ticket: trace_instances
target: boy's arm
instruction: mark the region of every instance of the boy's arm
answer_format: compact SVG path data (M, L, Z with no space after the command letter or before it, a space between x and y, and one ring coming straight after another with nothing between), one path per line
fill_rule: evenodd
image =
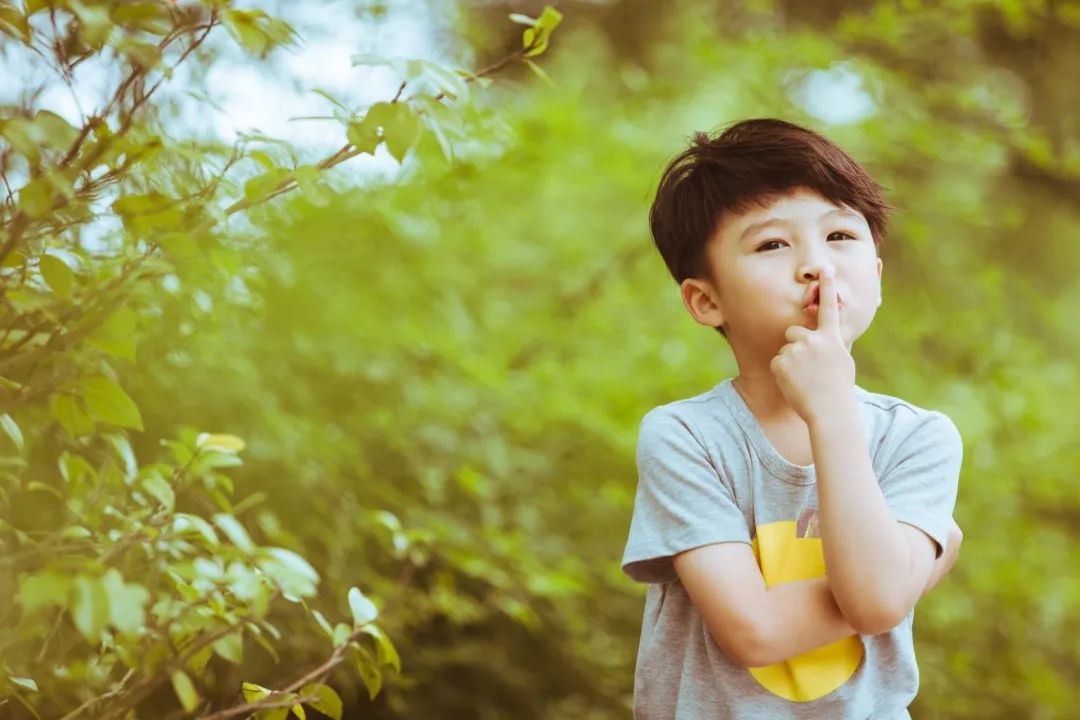
M753 667L769 665L853 635L855 631L842 616L824 576L782 584L767 588L750 545L738 542L723 542L700 547L675 555L674 562L676 572L714 639L727 656L744 666Z
M963 534L961 529L952 518L948 536L948 540L942 556L936 559L929 579L920 598L930 592L953 567L958 557L959 551L963 538Z
M875 634L891 629L907 615L930 582L935 559L934 544L924 531L894 519L872 466L855 399L851 397L835 402L827 415L812 416L808 422L813 454L817 468L822 542L831 589L844 615L861 634ZM908 465L921 471L941 473L940 487L948 490L950 475L959 461L961 442L954 426L937 421L934 426L924 426L939 445L933 454L915 457ZM925 468L926 461L940 463L940 467ZM951 431L955 439L936 440Z
M677 555L674 560L675 568L695 607L702 616L715 641L729 657L748 667L767 666L835 642L857 633L843 616L832 594L825 576L780 584L767 589L750 546L735 542L706 545ZM927 594L954 565L963 536L960 528L953 521L945 553L935 561L933 570L921 595Z

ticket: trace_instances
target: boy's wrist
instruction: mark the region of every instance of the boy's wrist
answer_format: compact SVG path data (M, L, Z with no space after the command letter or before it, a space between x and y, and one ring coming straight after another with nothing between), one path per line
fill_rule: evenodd
M839 397L831 398L829 402L813 409L805 420L809 431L813 433L825 430L838 424L838 420L849 417L861 422L858 411L858 406L853 391L850 396L846 395Z

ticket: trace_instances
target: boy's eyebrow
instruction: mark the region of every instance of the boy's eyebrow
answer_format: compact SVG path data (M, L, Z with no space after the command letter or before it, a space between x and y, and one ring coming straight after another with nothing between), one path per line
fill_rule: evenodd
M790 221L781 218L771 217L747 226L741 234L739 239L739 243L745 240L757 231L765 227L776 224L781 225L791 225ZM826 212L820 216L819 221L823 220L832 216L836 216L856 218L862 218L862 216L851 210L844 208L835 208Z

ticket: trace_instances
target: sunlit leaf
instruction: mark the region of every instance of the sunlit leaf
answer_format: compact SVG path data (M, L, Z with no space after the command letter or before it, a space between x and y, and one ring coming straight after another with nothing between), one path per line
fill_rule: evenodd
M22 432L15 420L8 414L5 413L0 416L0 426L10 438L20 452L24 450L24 441Z
M361 626L371 622L377 618L378 614L377 606L369 599L356 587L351 587L348 593L348 599L355 626Z
M224 434L214 434L202 433L197 437L196 444L196 448L214 450L225 453L234 453L242 451L246 446L244 441L240 438L234 435Z
M119 426L143 430L142 418L137 405L114 381L104 376L93 376L80 380L77 387L78 391L94 414L104 421Z
M231 515L226 513L220 513L213 515L212 520L226 535L232 543L245 552L254 552L255 546L243 525L237 519Z
M100 640L101 634L110 620L110 599L106 588L99 577L80 575L74 579L74 591L72 601L72 618L76 627L89 642L96 645Z
M193 712L198 708L199 702L199 696L190 678L182 670L174 670L171 675L171 680L173 688L184 709L189 712Z
M341 698L332 688L324 684L308 684L299 691L300 696L314 696L318 699L308 703L313 708L335 720L341 720L343 708Z
M226 660L235 664L241 664L243 656L243 642L242 635L239 631L225 636L215 641L212 646L216 653Z

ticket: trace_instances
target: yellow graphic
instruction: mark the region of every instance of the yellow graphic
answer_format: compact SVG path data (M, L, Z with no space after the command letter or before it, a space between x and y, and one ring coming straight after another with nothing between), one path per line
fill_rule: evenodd
M769 666L749 669L754 678L767 690L790 701L805 702L825 696L845 683L855 672L863 656L863 644L856 634L836 642ZM817 530L817 514L815 509L807 508L797 521L780 521L758 526L752 546L767 587L789 582L826 575L821 539Z

